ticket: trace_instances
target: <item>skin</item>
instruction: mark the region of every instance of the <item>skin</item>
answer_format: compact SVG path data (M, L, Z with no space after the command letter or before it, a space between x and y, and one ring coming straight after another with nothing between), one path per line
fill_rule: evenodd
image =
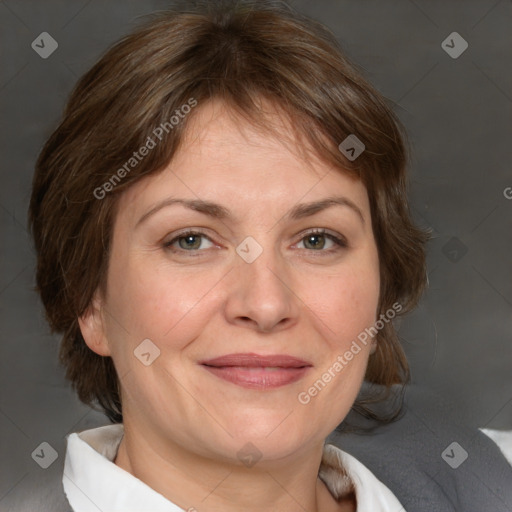
M184 143L164 171L139 181L122 193L115 221L105 294L97 293L89 310L79 321L87 345L98 354L112 357L120 378L125 431L115 463L184 509L193 507L199 511L306 511L356 510L353 495L337 503L317 475L325 438L345 417L358 394L373 346L369 343L307 404L299 403L298 394L305 391L343 354L361 331L375 323L380 284L378 254L372 229L368 194L362 183L316 159L306 160L292 145L243 121L217 101L198 106L188 126ZM237 352L251 352L263 355L287 354L307 360L313 365L301 380L273 389L248 389L223 380L205 370L197 361ZM170 197L213 201L229 209L234 219L220 220L178 205L164 207L139 222L157 203ZM309 217L291 221L283 216L298 203L317 201L334 195L347 197L361 212L362 218L348 206L332 206ZM253 263L246 263L235 250L248 235L254 238L264 251ZM134 349L147 338L159 348L161 354L147 367L134 356ZM236 455L249 442L259 450L261 457L253 467L246 467ZM193 238L193 252L182 239L165 248L185 228L201 229L207 236ZM328 236L310 239L306 234L317 227L346 239L348 247L338 247ZM275 113L267 118L292 140L289 123Z

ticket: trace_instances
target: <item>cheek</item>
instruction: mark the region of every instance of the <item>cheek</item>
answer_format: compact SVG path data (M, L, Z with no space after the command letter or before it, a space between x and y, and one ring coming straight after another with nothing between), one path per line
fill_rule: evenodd
M364 331L376 322L376 315L380 286L378 263L375 257L371 257L366 261L360 259L345 267L335 274L323 278L315 289L308 294L307 299L310 303L315 332L321 335L325 352L321 362L303 386L297 400L307 417L315 417L323 427L322 434L326 435L345 418L357 397L364 377L371 348L371 340Z
M343 266L337 273L326 276L317 277L313 280L308 280L308 285L303 287L303 295L305 303L324 326L323 330L334 348L342 349L354 339L361 331L375 323L380 289L380 282L378 262L375 256L371 256L365 261L354 261L354 264Z
M107 323L107 336L113 347L113 352L126 352L127 338L133 349L145 339L150 338L159 348L167 350L178 350L196 336L208 321L209 313L205 311L206 295L210 294L223 275L217 270L201 274L200 280L194 271L177 272L165 264L152 265L146 258L134 258L110 270L108 287L111 291L107 304L110 319Z
M343 285L346 289L346 293L342 294L339 300L345 314L337 316L339 326L340 330L344 324L351 327L351 333L352 337L371 325L375 323L379 296L380 284L378 272L369 272L367 273L353 273L344 281ZM354 329L358 330L355 334Z

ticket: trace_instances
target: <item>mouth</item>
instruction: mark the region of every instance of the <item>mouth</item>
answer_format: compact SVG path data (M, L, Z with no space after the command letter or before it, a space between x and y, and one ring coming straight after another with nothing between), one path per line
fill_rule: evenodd
M301 379L313 365L309 362L289 355L279 355L263 356L252 353L242 353L240 354L231 354L212 359L199 362L202 367L217 377L245 388L256 389L272 389L293 383Z

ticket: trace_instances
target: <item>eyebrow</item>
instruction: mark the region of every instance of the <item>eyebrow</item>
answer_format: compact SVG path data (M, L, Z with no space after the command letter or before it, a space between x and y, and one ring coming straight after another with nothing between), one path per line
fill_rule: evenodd
M160 210L171 205L178 204L195 211L220 220L232 220L233 216L229 210L223 206L213 202L197 199L168 198L158 203L141 217L136 223L136 227ZM365 224L365 219L360 208L348 198L341 196L335 196L312 202L297 205L284 215L284 220L298 220L312 216L319 212L334 206L340 206L347 207L357 214L363 224Z

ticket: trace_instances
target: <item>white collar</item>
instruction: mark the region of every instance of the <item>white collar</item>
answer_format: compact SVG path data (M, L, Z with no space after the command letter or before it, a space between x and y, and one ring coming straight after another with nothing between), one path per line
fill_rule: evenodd
M63 481L64 490L74 512L183 512L183 510L134 476L113 463L124 432L123 424L116 424L96 428L79 433L74 433L68 436ZM324 450L319 475L335 498L342 495L353 486L356 496L358 511L389 512L404 510L392 492L369 471L365 466L352 456L332 445L326 444ZM193 510L193 503L188 510Z

